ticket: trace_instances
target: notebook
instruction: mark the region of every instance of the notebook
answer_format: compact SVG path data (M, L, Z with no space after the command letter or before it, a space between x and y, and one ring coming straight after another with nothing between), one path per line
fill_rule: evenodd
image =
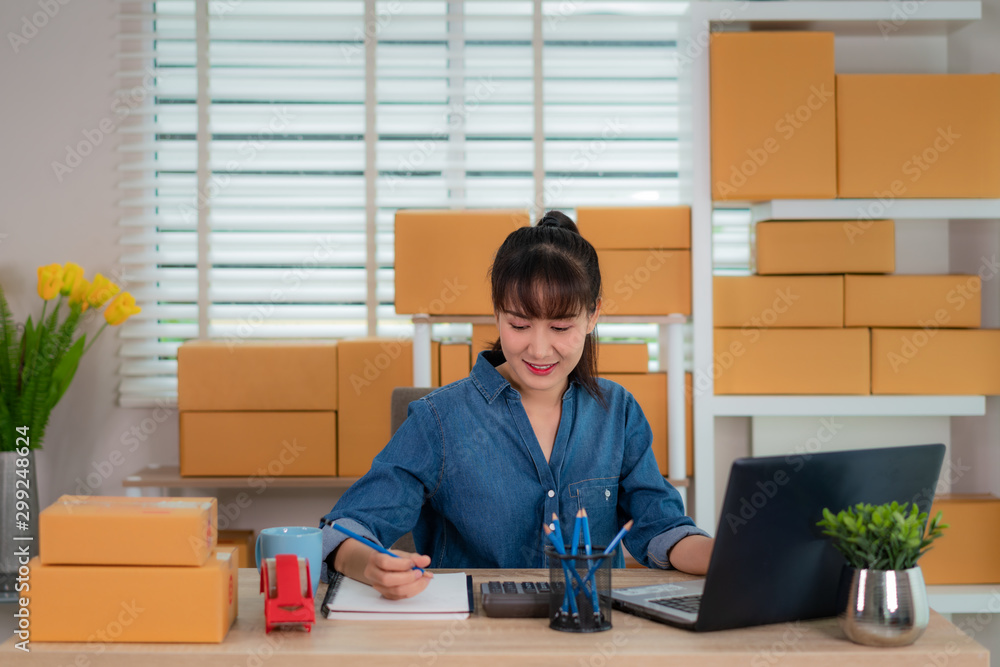
M328 619L351 620L442 620L467 619L474 610L474 601L471 576L463 572L457 573L435 574L425 590L413 597L400 600L388 600L372 587L344 576L340 573L334 574L321 607L322 614Z

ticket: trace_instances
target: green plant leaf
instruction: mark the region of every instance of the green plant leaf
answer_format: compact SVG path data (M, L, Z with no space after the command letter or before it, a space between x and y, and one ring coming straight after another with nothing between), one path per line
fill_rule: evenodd
M78 367L85 345L85 335L81 335L61 358L53 371L50 392L48 409L51 410L56 405L63 395L71 382Z

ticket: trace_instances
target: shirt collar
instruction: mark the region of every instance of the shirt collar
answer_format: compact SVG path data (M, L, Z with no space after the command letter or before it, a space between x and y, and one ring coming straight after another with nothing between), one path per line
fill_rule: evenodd
M517 392L511 386L508 380L501 375L495 368L506 361L502 352L486 350L479 353L474 367L471 374L474 383L488 403L492 403L506 388L510 387L512 392ZM565 401L573 395L577 381L572 380L561 398Z

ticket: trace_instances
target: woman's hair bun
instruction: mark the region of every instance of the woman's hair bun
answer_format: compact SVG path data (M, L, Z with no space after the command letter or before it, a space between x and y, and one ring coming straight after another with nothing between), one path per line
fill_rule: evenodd
M557 227L574 233L579 234L577 226L569 217L560 211L552 210L547 212L537 224L538 227Z

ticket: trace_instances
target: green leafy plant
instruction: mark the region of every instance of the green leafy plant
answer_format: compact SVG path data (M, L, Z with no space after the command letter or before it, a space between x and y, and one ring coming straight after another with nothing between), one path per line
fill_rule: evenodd
M902 570L914 567L918 559L928 551L932 542L942 536L943 530L949 525L940 523L942 515L940 511L928 525L926 512L920 512L916 504L894 502L877 506L861 503L834 514L829 508L824 508L822 520L816 524L824 529L823 534L831 537L833 544L854 569Z
M15 451L18 437L28 435L31 449L40 448L51 411L66 391L76 371L82 356L107 326L117 326L141 310L132 296L98 273L91 282L84 278L83 268L68 261L65 265L52 264L38 268L38 293L44 302L40 317L35 321L29 316L23 326L16 325L4 293L0 286L0 451ZM88 343L84 333L76 334L82 315L88 308L98 309L106 305L103 314L105 322ZM56 306L47 314L49 303L54 300Z

